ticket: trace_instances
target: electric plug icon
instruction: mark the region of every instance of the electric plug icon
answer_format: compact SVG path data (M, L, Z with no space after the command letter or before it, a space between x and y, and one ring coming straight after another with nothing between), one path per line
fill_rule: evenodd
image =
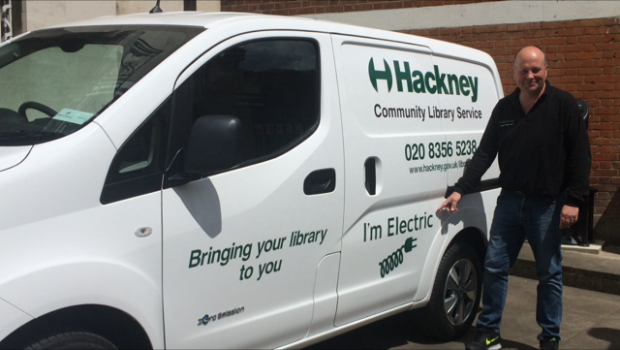
M417 238L409 237L405 242L404 246L403 246L406 253L411 252L413 248L417 247L417 245L414 245L413 242L417 241Z

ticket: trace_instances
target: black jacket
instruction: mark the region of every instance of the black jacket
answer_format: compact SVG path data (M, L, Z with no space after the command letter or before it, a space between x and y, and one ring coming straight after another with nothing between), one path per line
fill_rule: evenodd
M522 192L530 196L554 196L567 189L567 205L578 206L584 201L584 195L588 193L591 158L587 129L580 115L576 100L568 93L554 87L547 81L544 93L526 115L519 101L519 89L510 95L500 100L494 109L479 146L464 174L455 186L455 191L461 194L470 193L498 154L500 171L499 184L503 189Z

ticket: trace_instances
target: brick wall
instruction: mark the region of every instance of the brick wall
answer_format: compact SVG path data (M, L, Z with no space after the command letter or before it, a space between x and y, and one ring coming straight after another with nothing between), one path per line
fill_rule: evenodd
M421 7L450 5L497 1L499 0L312 0L221 0L221 12L247 12L278 15L296 15L320 13L348 12Z
M591 177L591 184L599 190L595 197L595 213L611 217L620 217L620 33L620 24L618 18L515 24L405 31L409 33L452 42L476 48L489 53L494 59L499 70L506 95L513 92L516 87L512 78L513 72L514 55L524 45L538 45L546 51L549 67L548 77L552 85L569 92L579 99L584 99L590 107L589 133L593 158Z

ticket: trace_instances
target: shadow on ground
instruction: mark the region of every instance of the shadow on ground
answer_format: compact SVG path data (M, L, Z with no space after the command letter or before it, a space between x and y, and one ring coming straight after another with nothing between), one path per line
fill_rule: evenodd
M380 349L401 348L416 349L465 349L465 344L473 339L476 329L475 327L471 327L463 336L448 343L435 340L424 335L415 325L412 318L413 314L408 312L387 318L339 336L311 346L306 349L333 349L337 348ZM523 343L513 341L506 339L502 339L502 347L510 349L536 349L533 347Z
M601 327L599 328L593 328L588 331L588 335L598 339L606 341L610 343L608 349L620 349L620 330L611 328Z

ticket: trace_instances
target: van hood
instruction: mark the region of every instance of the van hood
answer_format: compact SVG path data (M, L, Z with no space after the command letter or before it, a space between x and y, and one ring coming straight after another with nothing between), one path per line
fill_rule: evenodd
M29 145L30 146L18 146L4 147L0 147L0 172L6 170L15 166L22 162L28 155L33 146Z

